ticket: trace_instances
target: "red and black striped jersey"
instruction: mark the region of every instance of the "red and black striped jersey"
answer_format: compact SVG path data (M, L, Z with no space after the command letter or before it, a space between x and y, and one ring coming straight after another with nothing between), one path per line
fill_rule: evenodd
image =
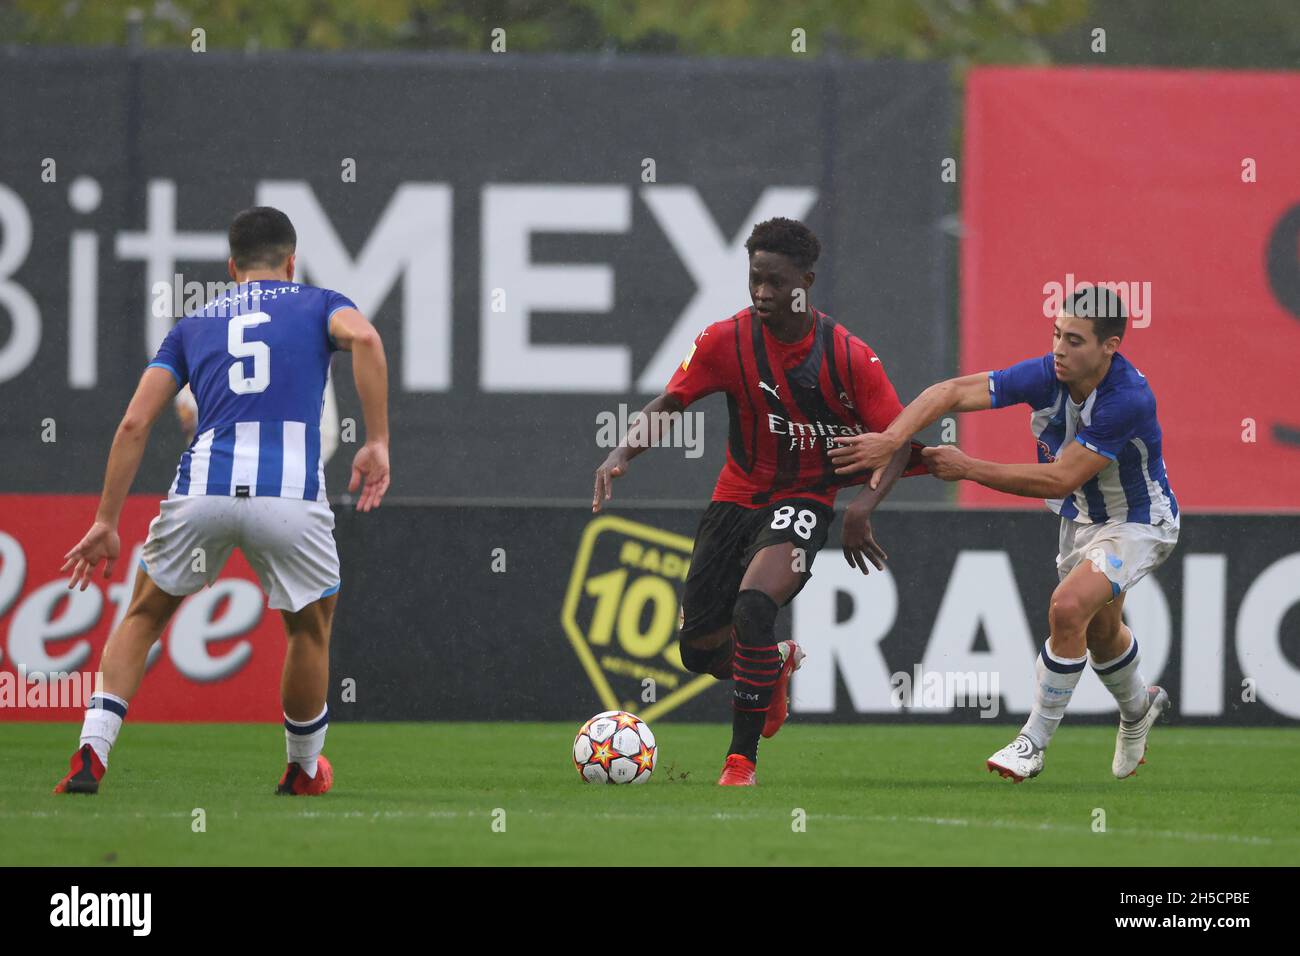
M774 337L751 308L711 325L701 333L665 389L685 406L716 391L726 393L729 418L727 456L712 498L755 508L789 497L810 497L832 507L838 488L865 482L868 473L837 477L827 451L836 437L887 429L903 407L876 354L864 342L814 308L812 329L799 342L785 343ZM905 475L927 473L915 455Z

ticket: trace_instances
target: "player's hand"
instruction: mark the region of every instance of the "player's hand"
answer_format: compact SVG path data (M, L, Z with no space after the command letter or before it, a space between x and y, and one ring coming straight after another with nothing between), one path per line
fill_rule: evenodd
M94 570L101 560L106 560L103 578L109 579L120 552L120 538L115 528L104 522L96 521L80 542L65 555L65 562L59 571L65 571L72 567L72 574L68 584L70 590L80 582L80 591L85 591L91 581Z
M850 505L846 511L842 539L844 557L850 565L861 570L863 574L869 574L868 561L879 570L883 570L887 556L874 537L870 511Z
M367 512L378 507L390 484L389 455L387 442L369 441L355 454L348 489L350 493L355 493L361 487L361 494L356 504L356 511Z
M872 470L871 487L877 488L883 470L899 447L890 437L882 433L868 433L837 438L827 452L836 466L836 474L849 474Z
M931 474L945 481L955 481L964 479L968 473L972 459L954 446L939 445L922 448L922 457Z
M610 452L606 459L596 470L592 506L593 513L599 512L604 501L608 501L612 496L612 484L614 478L622 477L627 472L628 462L621 447Z

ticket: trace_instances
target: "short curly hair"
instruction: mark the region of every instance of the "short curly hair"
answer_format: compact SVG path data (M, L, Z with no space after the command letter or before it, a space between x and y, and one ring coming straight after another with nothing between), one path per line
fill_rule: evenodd
M798 221L782 217L776 217L755 225L744 246L751 257L758 250L786 255L802 271L810 271L820 256L821 246L817 236L805 225Z

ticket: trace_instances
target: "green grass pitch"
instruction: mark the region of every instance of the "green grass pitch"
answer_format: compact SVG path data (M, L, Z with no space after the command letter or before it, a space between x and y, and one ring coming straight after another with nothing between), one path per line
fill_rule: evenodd
M871 865L1280 865L1300 860L1300 819L1293 811L1300 780L1296 730L1156 727L1147 763L1133 779L1116 782L1109 773L1114 730L1101 727L1063 727L1049 751L1044 775L1018 786L986 772L983 758L1010 739L1008 726L789 725L761 750L758 788L741 790L715 786L729 728L659 722L659 765L645 787L584 785L567 756L577 724L334 724L325 747L337 773L333 792L321 798L283 798L272 794L283 765L283 735L275 725L126 725L99 796L52 796L76 740L75 725L0 724L0 865L696 864ZM206 832L193 832L194 809L205 810ZM495 810L504 810L504 833L493 829ZM1104 811L1105 832L1094 832L1096 810ZM795 832L801 809L807 817L804 832Z

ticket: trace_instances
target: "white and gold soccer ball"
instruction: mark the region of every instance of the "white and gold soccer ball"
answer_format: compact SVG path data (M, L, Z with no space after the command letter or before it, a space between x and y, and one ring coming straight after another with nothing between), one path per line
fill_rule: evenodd
M649 780L656 762L657 748L654 735L647 724L635 715L622 711L607 711L594 716L582 725L574 741L572 753L574 764L580 775L587 782L620 784L643 783Z

